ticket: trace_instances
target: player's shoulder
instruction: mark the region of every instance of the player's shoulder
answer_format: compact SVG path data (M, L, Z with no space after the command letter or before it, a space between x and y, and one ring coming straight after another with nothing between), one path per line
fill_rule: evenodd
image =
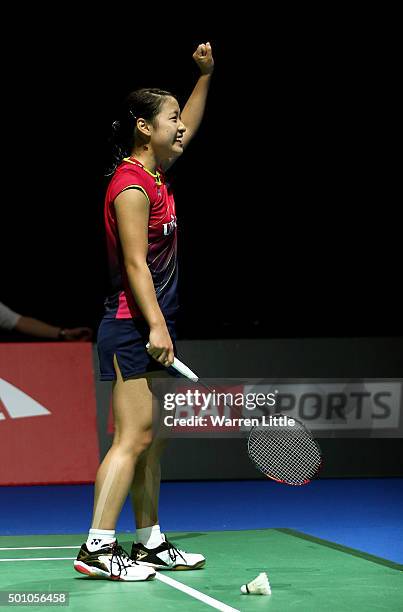
M130 180L137 179L142 185L143 183L147 184L151 178L145 170L143 166L137 163L133 163L129 158L125 158L118 167L113 177L114 181L125 180Z
M108 200L112 201L124 190L131 186L139 186L149 200L152 187L152 180L141 166L131 163L129 159L124 159L117 168L110 181L108 189Z

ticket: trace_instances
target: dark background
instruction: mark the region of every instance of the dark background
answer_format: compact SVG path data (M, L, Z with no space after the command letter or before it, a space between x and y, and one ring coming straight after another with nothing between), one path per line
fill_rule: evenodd
M263 19L252 7L239 15L231 14L220 22L195 15L189 26L174 5L165 12L117 7L114 13L99 12L96 22L68 13L24 14L24 21L10 21L11 36L3 75L2 252L3 271L1 300L16 311L64 326L98 325L108 287L102 216L108 136L120 100L132 90L144 86L168 88L179 96L182 108L199 74L191 56L199 42L211 41L216 64L206 115L198 136L170 172L175 191L178 216L181 314L178 326L181 339L204 338L403 335L401 286L401 191L398 187L397 76L394 65L393 15L385 21L376 15L271 15Z

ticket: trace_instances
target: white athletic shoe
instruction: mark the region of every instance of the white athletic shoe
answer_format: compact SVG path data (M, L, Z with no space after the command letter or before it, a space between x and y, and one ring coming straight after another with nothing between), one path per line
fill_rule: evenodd
M206 561L205 557L201 554L189 553L176 548L173 544L169 542L162 533L164 540L162 544L155 548L146 548L142 543L133 543L131 553L131 558L140 565L161 570L161 569L174 570L185 570L200 569L205 565Z
M90 552L85 543L82 545L74 565L75 570L90 577L120 581L142 581L154 579L156 574L152 568L141 566L131 559L123 548L115 541L114 543L105 545L96 551Z

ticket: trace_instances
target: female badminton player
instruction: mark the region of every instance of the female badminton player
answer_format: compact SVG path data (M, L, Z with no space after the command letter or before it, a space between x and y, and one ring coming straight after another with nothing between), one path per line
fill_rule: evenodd
M177 312L177 224L174 199L164 173L183 152L197 131L203 116L214 63L210 42L198 46L193 57L201 73L193 91L181 113L177 99L169 92L157 89L143 89L132 92L127 98L119 121L114 123L115 166L105 199L105 219L110 270L113 292L105 303L105 314L98 330L98 348L102 380L113 380L113 410L115 429L113 443L98 470L95 483L93 517L87 540L82 546L74 563L75 570L92 577L128 581L148 580L154 578L156 569L186 570L202 568L205 563L204 555L178 550L161 532L158 516L158 503L160 483L160 458L165 442L152 436L152 401L151 382L153 377L170 376L170 367L176 353L175 317ZM129 554L118 544L115 534L116 521L130 491L136 522L136 539Z

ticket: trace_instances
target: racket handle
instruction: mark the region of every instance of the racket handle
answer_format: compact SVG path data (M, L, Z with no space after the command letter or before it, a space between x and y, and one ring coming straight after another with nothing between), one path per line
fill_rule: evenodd
M185 364L175 357L174 356L174 361L171 367L172 367L181 374L185 377L193 381L194 382L198 382L199 379L197 375L191 370ZM147 343L146 348L148 349L150 345L151 344Z
M185 364L175 357L174 356L174 361L172 365L173 368L187 378L193 381L194 382L198 382L199 379L197 375L188 367Z

